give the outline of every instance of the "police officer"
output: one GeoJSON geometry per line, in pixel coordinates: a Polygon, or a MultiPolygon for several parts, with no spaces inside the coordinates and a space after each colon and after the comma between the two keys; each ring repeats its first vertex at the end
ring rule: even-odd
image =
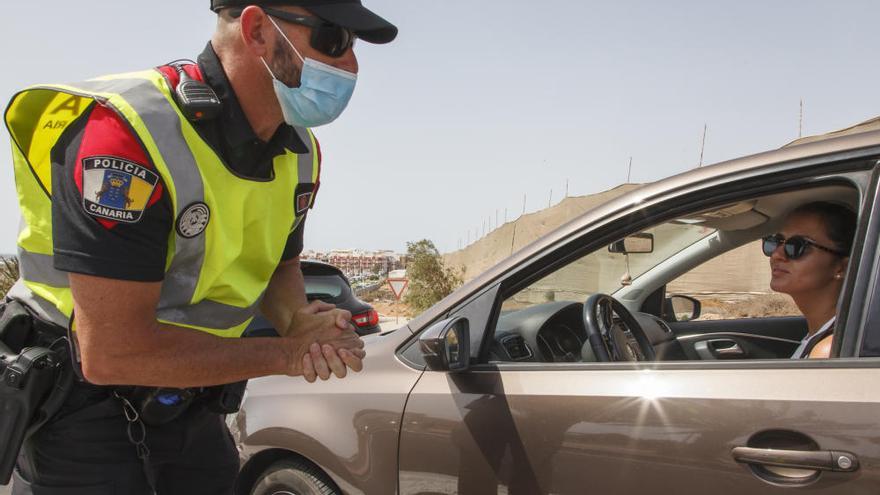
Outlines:
{"type": "Polygon", "coordinates": [[[363,343],[352,330],[349,313],[322,303],[307,304],[299,264],[306,214],[314,204],[319,183],[320,149],[309,128],[331,122],[343,111],[354,89],[358,67],[353,48],[356,37],[375,44],[393,41],[398,29],[354,0],[211,0],[218,17],[216,32],[195,63],[179,62],[139,72],[104,77],[80,83],[31,87],[14,96],[5,115],[12,139],[16,181],[23,219],[18,245],[22,276],[9,295],[73,340],[72,361],[82,377],[54,418],[24,443],[14,478],[13,493],[230,493],[238,466],[237,453],[221,416],[202,405],[205,388],[273,374],[326,379],[362,369],[363,343]],[[282,338],[240,338],[257,310],[269,319],[282,338]],[[146,406],[184,409],[184,413],[148,422],[146,406]]]}

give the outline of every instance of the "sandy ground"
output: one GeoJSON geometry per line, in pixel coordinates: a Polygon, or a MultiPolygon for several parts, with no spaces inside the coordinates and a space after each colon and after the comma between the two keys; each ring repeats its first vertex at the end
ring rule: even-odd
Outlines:
{"type": "Polygon", "coordinates": [[[369,302],[380,315],[381,316],[390,317],[399,316],[403,317],[407,314],[409,310],[407,306],[402,303],[400,303],[390,300],[378,300],[369,302]]]}

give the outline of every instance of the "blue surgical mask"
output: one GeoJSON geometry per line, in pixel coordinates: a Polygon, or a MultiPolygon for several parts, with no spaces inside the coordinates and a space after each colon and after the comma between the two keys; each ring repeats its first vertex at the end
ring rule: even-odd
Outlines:
{"type": "Polygon", "coordinates": [[[274,89],[286,123],[293,126],[312,127],[324,125],[338,118],[346,107],[354,91],[357,75],[310,58],[304,58],[271,18],[269,19],[302,62],[302,67],[299,87],[291,88],[275,77],[265,60],[261,59],[272,77],[274,89]]]}

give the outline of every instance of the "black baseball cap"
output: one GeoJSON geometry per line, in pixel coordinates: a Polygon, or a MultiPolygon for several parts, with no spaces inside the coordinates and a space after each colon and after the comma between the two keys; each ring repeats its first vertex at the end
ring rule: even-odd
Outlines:
{"type": "Polygon", "coordinates": [[[357,35],[357,37],[367,42],[379,44],[387,43],[395,39],[398,31],[396,26],[364,7],[360,0],[259,0],[255,1],[239,0],[211,0],[211,9],[216,12],[229,7],[245,7],[250,5],[263,6],[281,6],[285,5],[302,7],[308,10],[313,14],[327,21],[349,29],[357,35]]]}

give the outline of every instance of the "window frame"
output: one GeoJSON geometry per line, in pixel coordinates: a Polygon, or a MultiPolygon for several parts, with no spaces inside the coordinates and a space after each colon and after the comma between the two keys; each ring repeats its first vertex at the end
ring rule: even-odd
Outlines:
{"type": "Polygon", "coordinates": [[[846,330],[841,337],[836,331],[831,355],[844,355],[859,356],[859,359],[875,359],[880,356],[861,356],[865,351],[869,339],[880,350],[880,273],[880,195],[877,190],[880,186],[880,159],[874,162],[874,168],[867,197],[863,201],[863,206],[853,248],[853,256],[850,261],[851,267],[854,258],[858,260],[858,270],[852,276],[848,276],[844,288],[849,290],[850,297],[844,300],[841,310],[846,309],[849,316],[846,330]],[[852,306],[852,301],[866,301],[861,311],[852,306]]]}

